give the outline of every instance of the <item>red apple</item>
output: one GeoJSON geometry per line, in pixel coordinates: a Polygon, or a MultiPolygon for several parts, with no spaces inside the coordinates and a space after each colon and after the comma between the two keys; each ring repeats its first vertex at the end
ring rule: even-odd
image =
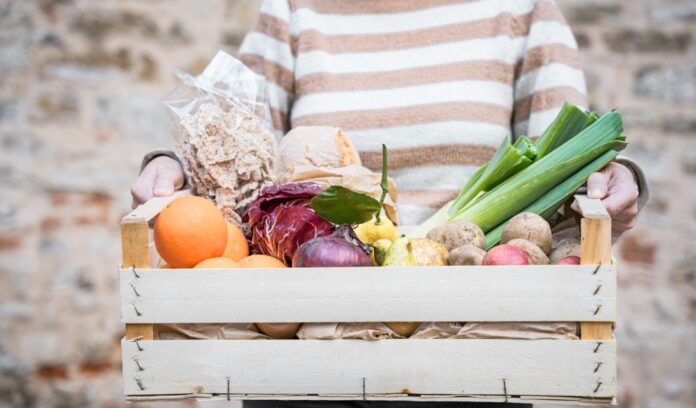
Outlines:
{"type": "Polygon", "coordinates": [[[556,262],[555,265],[580,265],[580,261],[581,261],[580,257],[576,256],[568,256],[566,257],[561,259],[556,262]]]}
{"type": "Polygon", "coordinates": [[[532,263],[526,253],[520,248],[510,245],[500,245],[493,248],[487,252],[483,259],[482,265],[528,265],[532,263]]]}

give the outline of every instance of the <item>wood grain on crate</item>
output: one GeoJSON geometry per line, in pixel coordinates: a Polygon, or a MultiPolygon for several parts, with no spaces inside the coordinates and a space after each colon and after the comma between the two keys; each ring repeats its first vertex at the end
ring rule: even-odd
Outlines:
{"type": "Polygon", "coordinates": [[[138,278],[128,269],[121,270],[120,282],[122,320],[127,323],[297,322],[430,321],[614,321],[616,314],[616,297],[615,265],[606,265],[598,269],[594,266],[457,267],[351,268],[321,269],[308,268],[286,269],[137,269],[138,278]],[[601,283],[601,291],[594,292],[601,283]]]}
{"type": "MultiPolygon", "coordinates": [[[[586,196],[579,195],[575,197],[583,217],[581,221],[581,265],[607,265],[612,264],[611,249],[611,241],[612,237],[610,216],[600,200],[587,198],[586,196]]],[[[613,323],[605,323],[582,321],[579,326],[582,340],[603,339],[611,339],[613,334],[613,323]]],[[[614,298],[614,306],[616,301],[614,298]]]]}
{"type": "Polygon", "coordinates": [[[615,341],[534,340],[393,340],[379,341],[343,340],[328,341],[200,340],[139,341],[140,349],[131,341],[122,341],[125,390],[127,395],[226,394],[228,377],[230,394],[258,394],[268,396],[287,394],[334,395],[358,398],[362,396],[364,377],[366,397],[394,394],[428,394],[438,396],[475,395],[502,396],[507,395],[526,396],[610,398],[615,395],[616,381],[615,341]]]}

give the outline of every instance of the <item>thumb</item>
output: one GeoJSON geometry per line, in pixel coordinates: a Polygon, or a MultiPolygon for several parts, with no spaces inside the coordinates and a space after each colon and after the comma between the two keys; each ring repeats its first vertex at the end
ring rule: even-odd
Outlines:
{"type": "Polygon", "coordinates": [[[607,196],[608,189],[608,185],[609,177],[605,173],[599,172],[595,172],[590,175],[587,182],[587,194],[588,198],[597,199],[602,199],[607,196]]]}
{"type": "Polygon", "coordinates": [[[173,194],[174,190],[174,179],[173,175],[169,172],[160,172],[157,176],[154,185],[153,191],[153,195],[157,197],[164,197],[173,194]]]}

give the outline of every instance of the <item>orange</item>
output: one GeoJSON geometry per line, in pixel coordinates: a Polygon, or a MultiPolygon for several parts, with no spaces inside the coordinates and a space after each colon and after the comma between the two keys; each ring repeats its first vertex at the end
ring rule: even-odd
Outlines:
{"type": "Polygon", "coordinates": [[[217,257],[213,258],[209,258],[199,263],[194,267],[195,269],[204,268],[236,268],[240,267],[240,263],[232,259],[224,257],[217,257]]]}
{"type": "Polygon", "coordinates": [[[250,255],[240,260],[241,266],[245,268],[286,268],[287,266],[281,261],[273,257],[265,255],[250,255]]]}
{"type": "Polygon", "coordinates": [[[223,256],[238,261],[249,255],[249,247],[245,236],[241,229],[229,222],[227,222],[227,244],[223,256]]]}
{"type": "Polygon", "coordinates": [[[186,196],[175,200],[162,210],[156,219],[154,226],[154,240],[156,248],[161,258],[173,268],[191,268],[205,259],[222,256],[225,249],[227,237],[227,229],[226,222],[221,213],[212,202],[200,197],[192,196],[186,196]]]}

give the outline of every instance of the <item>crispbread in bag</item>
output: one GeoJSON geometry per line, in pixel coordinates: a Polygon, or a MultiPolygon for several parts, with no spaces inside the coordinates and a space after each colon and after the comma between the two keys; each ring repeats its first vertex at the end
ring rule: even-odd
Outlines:
{"type": "Polygon", "coordinates": [[[232,56],[220,51],[199,76],[193,76],[181,71],[175,71],[182,84],[174,93],[172,99],[164,103],[175,116],[178,149],[190,186],[196,194],[212,200],[222,212],[226,219],[236,225],[242,227],[241,217],[246,208],[258,195],[261,189],[277,183],[276,169],[278,158],[277,141],[271,131],[269,108],[266,101],[265,81],[232,56]]]}

